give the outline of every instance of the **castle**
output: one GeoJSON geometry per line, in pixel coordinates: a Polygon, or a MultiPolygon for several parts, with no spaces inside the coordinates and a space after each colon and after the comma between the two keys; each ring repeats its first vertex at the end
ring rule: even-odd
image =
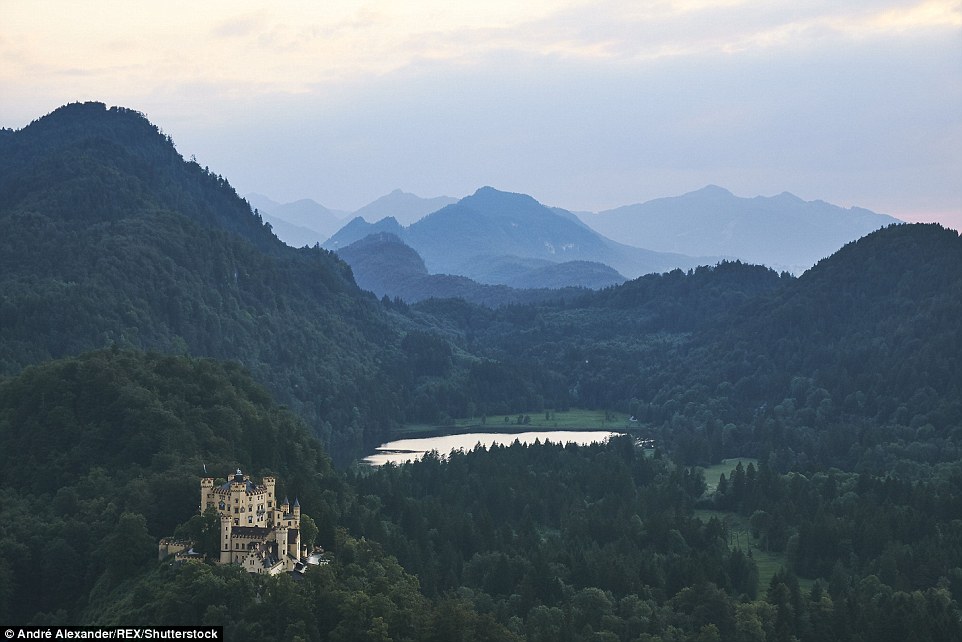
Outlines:
{"type": "MultiPolygon", "coordinates": [[[[274,575],[284,572],[304,570],[307,556],[306,547],[302,547],[300,527],[301,509],[297,499],[292,506],[287,498],[278,504],[275,493],[276,478],[266,475],[260,484],[256,484],[239,469],[226,483],[216,486],[214,478],[205,476],[200,482],[200,512],[215,508],[220,517],[220,546],[218,560],[220,564],[240,564],[247,572],[274,575]]],[[[165,539],[160,542],[160,558],[173,554],[179,557],[189,557],[190,542],[165,539]]]]}

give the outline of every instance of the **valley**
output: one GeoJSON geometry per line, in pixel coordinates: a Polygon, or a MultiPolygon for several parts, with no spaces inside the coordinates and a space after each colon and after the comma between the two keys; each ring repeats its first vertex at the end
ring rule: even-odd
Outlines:
{"type": "MultiPolygon", "coordinates": [[[[888,224],[845,241],[800,274],[705,253],[706,260],[620,246],[525,195],[484,188],[413,221],[386,223],[401,236],[354,239],[363,245],[292,247],[217,173],[181,156],[170,138],[138,111],[77,102],[0,137],[0,443],[0,623],[22,625],[210,624],[224,627],[226,639],[583,640],[956,640],[962,632],[962,328],[962,241],[957,231],[933,224],[888,224]],[[211,560],[218,526],[197,510],[197,483],[210,469],[270,478],[307,514],[331,563],[301,574],[260,575],[211,560]],[[509,442],[396,465],[361,466],[358,460],[394,439],[483,432],[573,431],[630,433],[576,444],[509,442]],[[622,279],[575,287],[515,288],[482,280],[563,265],[546,257],[571,253],[576,272],[606,279],[605,252],[622,279]],[[159,538],[174,535],[197,545],[192,560],[157,559],[159,538]],[[364,289],[389,269],[407,277],[408,297],[364,289]],[[478,220],[502,230],[504,243],[494,256],[474,225],[478,220]],[[436,272],[473,269],[477,280],[464,276],[436,272]],[[520,215],[542,227],[523,230],[520,215]]],[[[794,198],[778,197],[763,205],[801,207],[794,198]]],[[[731,197],[712,189],[690,198],[731,197]]]]}

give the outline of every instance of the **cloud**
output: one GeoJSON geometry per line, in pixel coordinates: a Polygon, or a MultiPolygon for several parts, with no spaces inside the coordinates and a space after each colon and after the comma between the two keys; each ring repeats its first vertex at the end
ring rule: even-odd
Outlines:
{"type": "Polygon", "coordinates": [[[892,212],[916,204],[940,212],[959,202],[962,95],[959,61],[962,50],[962,5],[957,1],[878,0],[779,2],[738,0],[614,1],[493,0],[483,3],[355,1],[260,4],[174,0],[164,3],[34,1],[5,4],[0,30],[0,113],[15,127],[70,100],[96,99],[144,110],[188,150],[244,188],[295,198],[310,195],[336,206],[360,205],[399,185],[421,193],[467,193],[484,183],[533,193],[559,205],[597,209],[720,183],[745,194],[793,191],[804,197],[864,204],[892,212]]]}

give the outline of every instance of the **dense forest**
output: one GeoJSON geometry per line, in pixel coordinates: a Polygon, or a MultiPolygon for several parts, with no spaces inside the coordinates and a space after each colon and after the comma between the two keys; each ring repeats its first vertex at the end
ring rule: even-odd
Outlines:
{"type": "Polygon", "coordinates": [[[957,602],[962,594],[962,466],[957,462],[926,483],[845,472],[780,475],[766,465],[738,467],[710,493],[700,469],[680,466],[662,453],[649,454],[628,437],[586,447],[518,444],[349,474],[338,473],[302,424],[237,367],[202,359],[108,350],[30,368],[0,385],[0,447],[5,500],[0,511],[0,618],[9,623],[221,624],[231,639],[369,639],[696,640],[957,639],[962,633],[957,602]],[[278,474],[286,493],[298,495],[332,561],[296,582],[287,576],[268,578],[213,564],[156,562],[156,538],[175,531],[204,542],[205,519],[195,513],[198,477],[204,467],[278,474]],[[696,517],[698,506],[749,515],[766,549],[785,551],[786,568],[760,586],[751,547],[734,546],[725,521],[696,517]],[[797,576],[818,580],[803,590],[797,576]]]}
{"type": "Polygon", "coordinates": [[[894,225],[851,243],[798,278],[738,262],[651,275],[596,292],[569,291],[528,303],[486,308],[460,299],[380,300],[358,288],[348,266],[325,249],[285,247],[223,178],[178,155],[172,141],[137,112],[91,103],[67,107],[0,137],[0,339],[0,623],[223,623],[230,639],[583,640],[952,640],[962,638],[962,337],[962,242],[956,232],[933,225],[894,225]],[[217,564],[157,562],[157,539],[176,532],[209,551],[210,523],[196,512],[197,481],[205,467],[220,474],[240,467],[256,476],[274,473],[305,508],[311,538],[330,552],[332,563],[295,579],[257,577],[217,564]],[[510,445],[373,470],[348,464],[403,424],[573,408],[611,409],[635,417],[630,435],[592,446],[510,445]],[[711,481],[702,469],[729,457],[750,458],[711,481]]]}
{"type": "MultiPolygon", "coordinates": [[[[604,408],[629,413],[685,463],[704,465],[737,455],[763,458],[781,472],[835,467],[884,474],[900,462],[904,472],[923,478],[934,465],[959,459],[962,413],[962,333],[957,320],[962,317],[962,243],[957,232],[934,225],[901,225],[883,229],[847,246],[797,279],[762,268],[735,263],[648,276],[567,302],[488,309],[457,301],[433,301],[411,306],[411,314],[457,342],[465,351],[497,360],[522,373],[546,406],[604,408]]],[[[482,412],[502,414],[503,406],[482,405],[482,412]]],[[[467,410],[463,404],[443,411],[459,417],[467,410]]]]}

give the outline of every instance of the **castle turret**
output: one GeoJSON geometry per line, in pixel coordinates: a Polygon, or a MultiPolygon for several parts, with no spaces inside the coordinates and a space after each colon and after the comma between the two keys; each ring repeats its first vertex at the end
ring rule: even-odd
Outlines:
{"type": "Polygon", "coordinates": [[[286,526],[279,526],[275,532],[275,536],[277,547],[277,555],[279,560],[287,566],[289,530],[286,526]]]}
{"type": "Polygon", "coordinates": [[[222,514],[220,519],[221,523],[220,530],[220,564],[229,564],[231,561],[231,550],[232,518],[228,515],[222,514]]]}
{"type": "Polygon", "coordinates": [[[293,506],[293,514],[295,521],[295,527],[299,527],[299,525],[301,510],[298,498],[295,499],[293,506]]]}
{"type": "Polygon", "coordinates": [[[263,479],[263,484],[266,489],[267,495],[267,508],[273,508],[275,500],[276,477],[270,476],[265,476],[263,479]]]}
{"type": "Polygon", "coordinates": [[[205,477],[201,479],[200,488],[200,501],[199,510],[201,514],[204,512],[209,504],[213,505],[213,495],[214,479],[210,477],[205,477]]]}

